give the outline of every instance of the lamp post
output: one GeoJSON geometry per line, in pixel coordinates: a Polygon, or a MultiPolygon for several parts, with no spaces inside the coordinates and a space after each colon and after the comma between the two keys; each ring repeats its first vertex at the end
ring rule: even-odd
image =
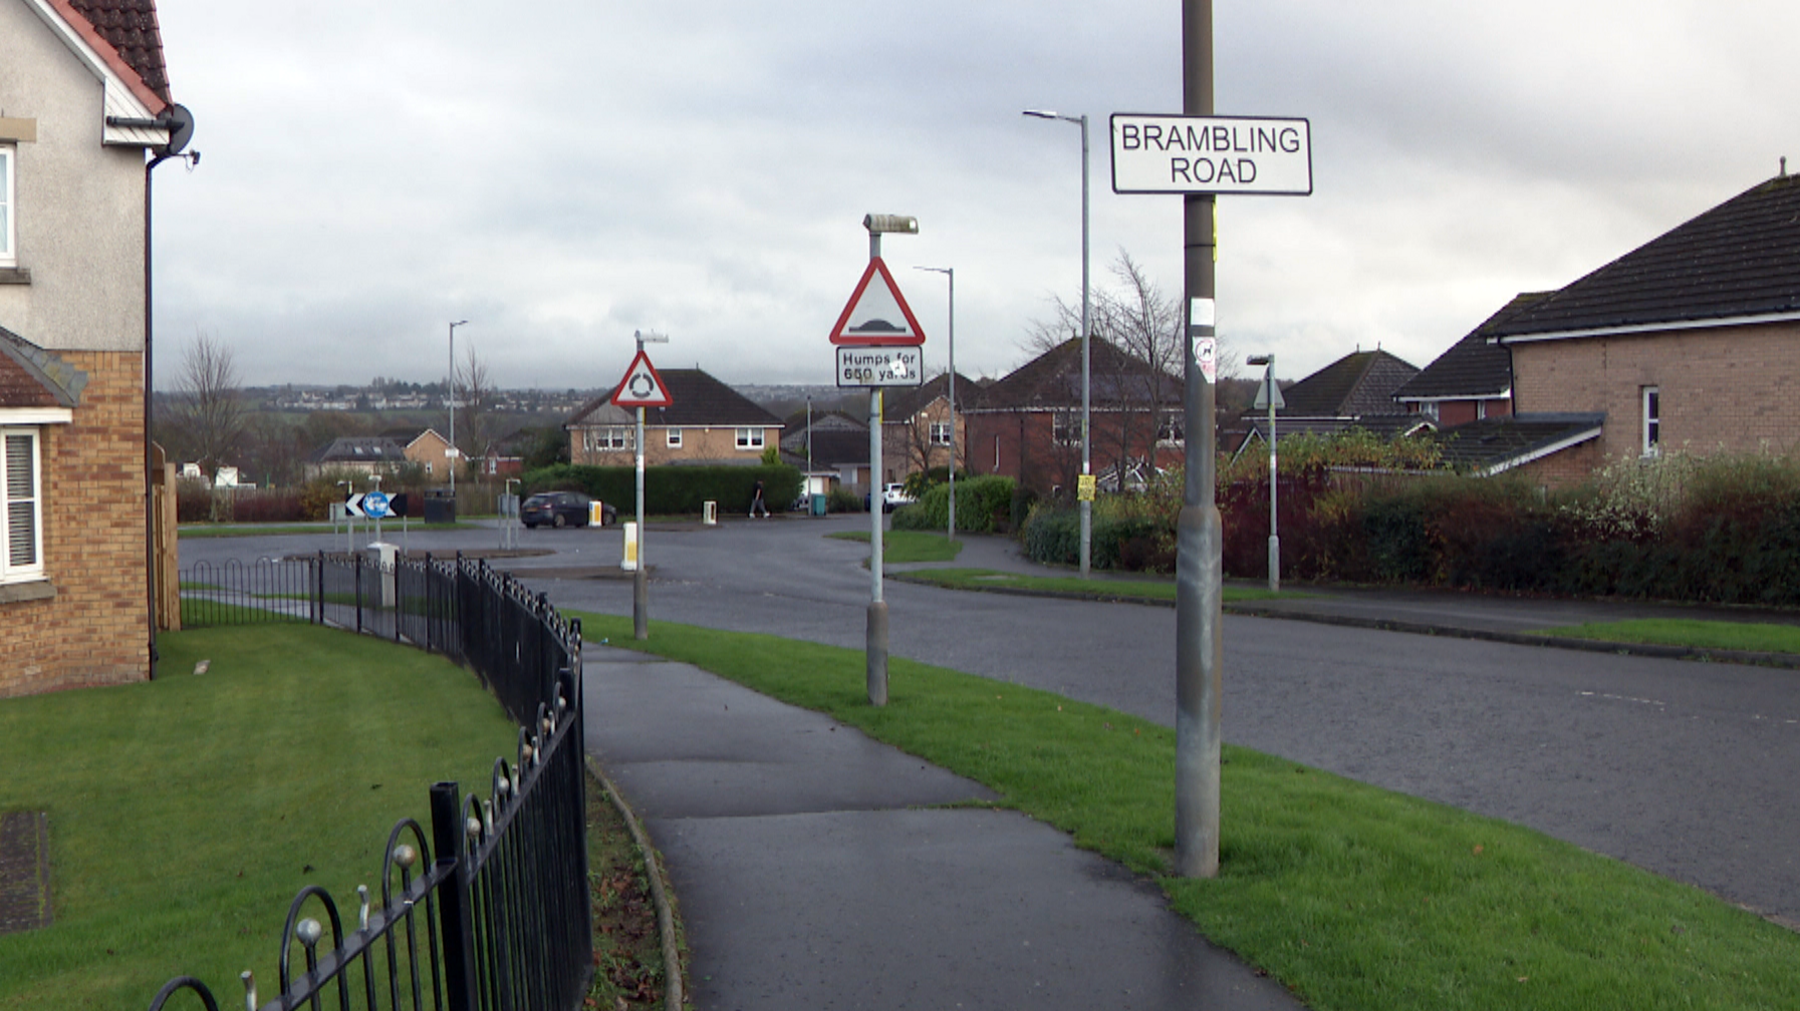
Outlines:
{"type": "Polygon", "coordinates": [[[449,446],[446,452],[449,472],[449,485],[452,499],[454,503],[456,465],[458,460],[455,435],[454,333],[457,327],[468,324],[468,320],[449,322],[449,369],[447,382],[449,413],[449,446]]]}
{"type": "Polygon", "coordinates": [[[1266,401],[1268,426],[1270,535],[1268,541],[1269,588],[1272,593],[1279,590],[1280,553],[1277,520],[1277,455],[1276,410],[1280,403],[1274,375],[1275,355],[1252,355],[1246,360],[1249,365],[1262,365],[1266,367],[1261,398],[1266,401]]]}
{"type": "MultiPolygon", "coordinates": [[[[1088,118],[1085,114],[1078,117],[1066,116],[1050,110],[1023,110],[1023,115],[1036,118],[1058,120],[1078,124],[1081,132],[1082,182],[1082,307],[1081,330],[1082,354],[1082,409],[1081,420],[1082,476],[1091,476],[1091,381],[1089,272],[1089,159],[1088,118]]],[[[1087,578],[1090,572],[1091,542],[1091,500],[1083,493],[1078,492],[1080,521],[1079,560],[1080,577],[1087,578]]]]}
{"type": "Polygon", "coordinates": [[[914,269],[945,274],[948,280],[948,375],[949,447],[949,478],[947,539],[954,540],[956,528],[955,472],[956,466],[957,418],[955,404],[954,327],[954,268],[946,268],[919,266],[914,269]]]}

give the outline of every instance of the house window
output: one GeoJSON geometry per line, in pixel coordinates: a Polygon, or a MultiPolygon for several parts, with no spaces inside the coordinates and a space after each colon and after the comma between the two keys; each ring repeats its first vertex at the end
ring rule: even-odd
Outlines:
{"type": "Polygon", "coordinates": [[[15,149],[9,145],[0,145],[0,266],[9,267],[16,265],[15,241],[14,157],[15,149]]]}
{"type": "Polygon", "coordinates": [[[929,443],[934,446],[947,446],[951,444],[951,424],[947,422],[930,422],[929,443]]]}
{"type": "Polygon", "coordinates": [[[1157,440],[1158,445],[1180,445],[1184,443],[1184,418],[1178,415],[1170,414],[1161,418],[1158,423],[1157,440]]]}
{"type": "Polygon", "coordinates": [[[584,430],[584,448],[589,452],[603,452],[625,450],[632,448],[633,428],[626,426],[609,426],[584,430]]]}
{"type": "Polygon", "coordinates": [[[759,450],[763,448],[765,435],[764,429],[757,427],[741,427],[736,429],[736,447],[740,450],[759,450]]]}
{"type": "Polygon", "coordinates": [[[681,448],[683,444],[683,433],[681,428],[671,428],[667,430],[667,439],[666,444],[668,448],[675,449],[681,448]]]}
{"type": "Polygon", "coordinates": [[[1054,442],[1061,445],[1069,445],[1079,442],[1079,419],[1076,414],[1068,412],[1057,412],[1052,419],[1052,433],[1054,442]]]}
{"type": "Polygon", "coordinates": [[[1653,386],[1641,387],[1642,445],[1642,451],[1644,456],[1654,456],[1659,454],[1660,432],[1660,398],[1659,387],[1653,386]]]}
{"type": "Polygon", "coordinates": [[[42,509],[40,488],[38,432],[34,429],[0,429],[3,450],[0,454],[0,549],[0,583],[43,578],[41,517],[42,509]]]}

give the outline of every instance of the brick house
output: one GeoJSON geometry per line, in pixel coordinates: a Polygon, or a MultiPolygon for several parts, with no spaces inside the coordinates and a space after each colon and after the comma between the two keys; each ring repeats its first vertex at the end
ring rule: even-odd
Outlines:
{"type": "Polygon", "coordinates": [[[1800,179],[1783,173],[1719,205],[1491,326],[1489,339],[1511,354],[1515,412],[1602,415],[1603,429],[1579,460],[1545,460],[1545,483],[1559,483],[1608,461],[1654,456],[1666,448],[1706,452],[1792,451],[1800,440],[1800,298],[1800,179]]]}
{"type": "Polygon", "coordinates": [[[151,161],[169,155],[179,111],[170,98],[153,0],[11,0],[0,4],[0,446],[0,697],[150,677],[153,636],[146,429],[147,327],[146,199],[151,161]]]}
{"type": "MultiPolygon", "coordinates": [[[[646,409],[645,459],[647,465],[690,463],[755,465],[760,462],[765,447],[778,447],[783,423],[779,418],[699,368],[657,370],[672,401],[670,407],[646,409]]],[[[611,404],[613,391],[580,407],[564,426],[569,433],[573,465],[628,466],[635,464],[635,411],[611,404]]]]}
{"type": "Polygon", "coordinates": [[[950,376],[946,372],[914,389],[898,388],[884,392],[883,417],[883,468],[888,482],[903,480],[912,473],[949,465],[952,437],[956,440],[958,468],[966,468],[967,446],[966,409],[982,388],[962,375],[955,376],[956,418],[951,417],[949,401],[950,376]]]}
{"type": "Polygon", "coordinates": [[[450,458],[446,455],[449,448],[449,441],[433,428],[420,429],[395,429],[382,432],[381,436],[398,444],[406,461],[421,465],[427,478],[436,481],[447,481],[450,458]]]}
{"type": "MultiPolygon", "coordinates": [[[[958,408],[966,427],[967,467],[972,474],[1002,474],[1042,493],[1073,488],[1081,467],[1081,341],[1077,338],[1060,344],[984,387],[964,406],[962,386],[958,384],[958,408]]],[[[1183,379],[1160,371],[1102,338],[1090,338],[1091,465],[1096,475],[1128,470],[1147,461],[1159,469],[1183,462],[1183,379]]]]}

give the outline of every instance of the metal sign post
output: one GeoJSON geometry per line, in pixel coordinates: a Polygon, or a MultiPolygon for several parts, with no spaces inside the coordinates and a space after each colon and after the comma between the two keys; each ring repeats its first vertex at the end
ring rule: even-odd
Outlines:
{"type": "Polygon", "coordinates": [[[888,608],[883,596],[883,551],[882,432],[883,386],[906,383],[875,383],[878,377],[903,378],[907,370],[918,376],[920,358],[907,359],[898,352],[905,348],[917,348],[926,338],[880,256],[882,233],[917,234],[918,219],[903,215],[866,215],[862,223],[869,233],[870,262],[830,335],[832,344],[838,345],[839,385],[845,385],[844,354],[849,350],[873,354],[892,353],[884,367],[871,363],[866,382],[855,383],[869,386],[871,557],[871,599],[866,620],[866,682],[870,704],[883,707],[887,701],[888,608]]]}
{"type": "Polygon", "coordinates": [[[610,400],[615,406],[636,408],[635,444],[637,540],[636,564],[634,569],[633,618],[634,638],[640,641],[648,639],[647,616],[648,605],[647,568],[644,552],[645,530],[645,409],[650,406],[669,407],[673,400],[643,349],[646,343],[667,343],[669,339],[666,335],[637,331],[633,333],[637,346],[636,355],[610,400]]]}

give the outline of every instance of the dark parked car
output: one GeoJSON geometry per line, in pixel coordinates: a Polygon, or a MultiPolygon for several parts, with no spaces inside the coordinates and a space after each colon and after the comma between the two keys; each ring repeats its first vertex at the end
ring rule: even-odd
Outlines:
{"type": "MultiPolygon", "coordinates": [[[[537,493],[526,499],[520,507],[520,518],[524,525],[531,528],[546,524],[556,527],[589,525],[593,499],[583,493],[568,491],[537,493]]],[[[603,524],[616,524],[617,509],[610,503],[602,503],[603,524]]]]}

